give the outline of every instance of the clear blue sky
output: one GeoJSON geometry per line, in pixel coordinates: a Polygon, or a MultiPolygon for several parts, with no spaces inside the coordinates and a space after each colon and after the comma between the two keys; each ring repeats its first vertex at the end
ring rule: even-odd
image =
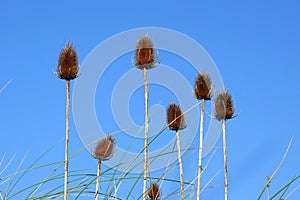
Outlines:
{"type": "MultiPolygon", "coordinates": [[[[0,3],[0,59],[1,71],[0,86],[4,86],[11,79],[10,84],[0,93],[1,109],[0,119],[1,123],[0,157],[6,152],[6,156],[0,170],[16,154],[13,164],[6,170],[7,174],[12,173],[26,152],[29,152],[23,167],[25,168],[49,147],[64,137],[65,82],[56,78],[52,71],[56,69],[58,54],[68,40],[73,41],[81,63],[98,44],[115,34],[134,28],[147,27],[161,27],[176,30],[196,40],[208,53],[217,65],[225,85],[234,98],[238,117],[228,122],[228,156],[230,199],[256,199],[266,181],[278,164],[292,136],[294,140],[287,157],[271,184],[271,195],[296,175],[300,174],[299,164],[300,132],[298,121],[300,109],[300,96],[299,77],[300,31],[299,2],[294,0],[286,1],[259,1],[213,1],[202,3],[198,1],[177,2],[173,1],[128,1],[92,2],[79,3],[74,1],[64,2],[59,1],[45,2],[35,1],[25,2],[9,1],[0,3]]],[[[223,199],[223,191],[222,152],[219,148],[213,158],[203,179],[206,183],[217,171],[221,170],[220,174],[210,183],[215,188],[204,190],[203,199],[223,199]]],[[[96,168],[96,161],[90,157],[86,150],[72,160],[72,169],[96,168]]],[[[141,119],[143,108],[142,87],[132,97],[138,99],[130,109],[134,120],[138,123],[143,123],[141,119]]],[[[106,96],[99,83],[96,96],[96,108],[99,121],[111,112],[99,102],[106,96]]],[[[83,147],[71,116],[70,131],[70,152],[72,153],[83,147]]],[[[62,141],[40,164],[63,160],[64,145],[62,141]]],[[[186,156],[187,160],[184,164],[187,182],[193,179],[196,170],[193,155],[197,159],[197,151],[193,151],[192,158],[186,156]]],[[[112,65],[119,64],[124,72],[131,70],[130,60],[125,61],[128,55],[117,60],[112,65]]],[[[161,52],[162,64],[167,64],[176,68],[176,63],[171,56],[161,52]]],[[[119,129],[114,122],[107,122],[105,132],[112,132],[119,129]]],[[[192,86],[195,77],[178,66],[177,71],[184,73],[192,86]]],[[[28,178],[18,184],[17,189],[22,189],[30,182],[28,178]]],[[[165,107],[168,102],[155,102],[156,98],[149,88],[153,103],[160,103],[165,107]]],[[[163,194],[168,194],[168,182],[163,182],[163,194]]],[[[300,199],[300,191],[296,191],[289,199],[300,199]]],[[[107,71],[111,75],[121,76],[120,72],[113,67],[117,71],[107,71]]],[[[43,178],[49,173],[45,170],[37,174],[43,178]]],[[[120,193],[121,198],[127,189],[125,184],[120,193]]],[[[177,178],[176,171],[171,173],[170,177],[177,178]]],[[[172,95],[167,93],[166,99],[172,99],[172,95]]],[[[5,190],[5,185],[0,185],[0,191],[5,190]]],[[[300,182],[298,181],[289,191],[296,187],[300,182]]],[[[223,145],[219,139],[217,147],[223,145]]],[[[181,60],[180,64],[190,65],[181,60]]],[[[121,140],[118,145],[125,147],[121,140]]],[[[137,189],[133,197],[138,197],[137,189]]],[[[117,140],[123,138],[117,134],[117,140]]],[[[160,89],[153,86],[153,91],[160,89]]],[[[196,137],[195,143],[199,144],[196,137]]]]}

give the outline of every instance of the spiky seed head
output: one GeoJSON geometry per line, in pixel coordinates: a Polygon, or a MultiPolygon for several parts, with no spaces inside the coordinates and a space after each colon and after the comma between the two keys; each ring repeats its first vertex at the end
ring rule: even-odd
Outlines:
{"type": "Polygon", "coordinates": [[[71,80],[77,78],[79,69],[78,64],[78,59],[77,54],[73,46],[69,41],[60,53],[58,61],[58,65],[56,74],[58,78],[67,80],[71,80]]]}
{"type": "Polygon", "coordinates": [[[108,160],[113,156],[115,147],[115,140],[112,136],[108,136],[100,140],[96,146],[95,151],[94,149],[93,156],[94,158],[99,160],[102,161],[108,160]]]}
{"type": "Polygon", "coordinates": [[[186,127],[186,123],[185,122],[184,117],[181,110],[179,106],[173,103],[171,104],[170,104],[167,110],[167,120],[169,129],[172,130],[176,131],[184,129],[186,127]]]}
{"type": "Polygon", "coordinates": [[[226,92],[221,92],[218,96],[215,102],[215,115],[216,119],[221,120],[225,120],[230,119],[233,117],[235,109],[234,108],[234,104],[231,96],[228,92],[224,91],[226,92]]]}
{"type": "Polygon", "coordinates": [[[152,200],[158,200],[160,196],[160,189],[157,183],[156,182],[152,184],[151,185],[148,191],[148,197],[152,200]]]}
{"type": "Polygon", "coordinates": [[[210,78],[208,74],[204,73],[197,75],[197,77],[195,83],[194,91],[195,95],[196,98],[200,100],[200,99],[209,100],[212,98],[212,83],[210,78]]]}
{"type": "Polygon", "coordinates": [[[135,66],[140,69],[145,69],[143,68],[149,69],[153,68],[156,64],[156,58],[155,53],[151,39],[146,35],[144,36],[142,36],[137,42],[135,56],[135,66]]]}

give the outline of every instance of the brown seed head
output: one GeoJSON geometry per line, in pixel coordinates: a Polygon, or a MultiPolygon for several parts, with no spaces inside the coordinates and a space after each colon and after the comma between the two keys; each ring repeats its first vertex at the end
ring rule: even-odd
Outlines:
{"type": "Polygon", "coordinates": [[[60,53],[59,57],[57,70],[56,75],[61,79],[70,80],[75,79],[78,75],[79,68],[78,65],[78,59],[77,54],[72,44],[70,42],[65,45],[67,46],[65,46],[60,53]]]}
{"type": "Polygon", "coordinates": [[[135,66],[140,69],[145,69],[143,68],[149,69],[153,68],[155,66],[156,62],[156,58],[155,53],[151,39],[146,35],[142,37],[137,41],[135,56],[135,66]]]}
{"type": "Polygon", "coordinates": [[[231,96],[228,92],[224,91],[226,92],[221,92],[218,96],[215,102],[215,115],[216,119],[220,120],[224,120],[231,119],[233,116],[235,111],[233,101],[231,96]]]}
{"type": "Polygon", "coordinates": [[[153,183],[153,185],[152,183],[148,191],[148,195],[151,200],[158,200],[160,196],[160,189],[157,183],[153,183]]]}
{"type": "Polygon", "coordinates": [[[93,157],[101,161],[108,160],[113,156],[115,144],[115,140],[112,136],[108,136],[100,140],[96,147],[94,152],[93,153],[93,157]]]}
{"type": "Polygon", "coordinates": [[[197,75],[197,77],[195,83],[194,91],[195,93],[195,97],[200,100],[200,99],[209,100],[212,98],[212,85],[211,80],[208,74],[204,73],[197,75]]]}
{"type": "Polygon", "coordinates": [[[179,106],[175,104],[170,104],[167,110],[167,119],[168,125],[170,130],[175,130],[175,131],[184,129],[186,126],[185,120],[184,119],[184,115],[183,117],[182,112],[179,106]]]}

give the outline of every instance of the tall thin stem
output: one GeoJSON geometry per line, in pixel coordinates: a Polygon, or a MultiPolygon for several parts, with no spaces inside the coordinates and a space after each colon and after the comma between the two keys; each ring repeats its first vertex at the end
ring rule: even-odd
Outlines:
{"type": "Polygon", "coordinates": [[[181,192],[182,200],[184,200],[184,183],[183,170],[181,156],[180,138],[179,130],[177,130],[176,133],[177,146],[178,152],[178,157],[180,172],[180,178],[181,192]]]}
{"type": "Polygon", "coordinates": [[[205,101],[203,98],[201,101],[201,109],[200,126],[200,134],[199,132],[200,138],[199,150],[198,169],[198,176],[197,193],[197,200],[200,200],[201,186],[201,176],[203,169],[202,165],[202,161],[203,143],[203,138],[204,120],[204,109],[205,101]]]}
{"type": "Polygon", "coordinates": [[[144,88],[145,106],[145,127],[144,144],[144,171],[143,173],[144,177],[143,182],[143,200],[146,200],[147,192],[146,194],[147,184],[147,177],[148,159],[148,119],[149,121],[148,114],[148,93],[147,76],[147,69],[145,68],[143,69],[144,79],[144,88]]]}
{"type": "Polygon", "coordinates": [[[224,172],[225,178],[224,193],[225,197],[224,195],[224,200],[228,200],[228,177],[227,160],[227,155],[226,138],[226,121],[224,118],[222,121],[223,137],[223,148],[224,164],[224,172]]]}
{"type": "Polygon", "coordinates": [[[100,199],[99,198],[99,192],[100,178],[101,163],[100,159],[99,161],[98,159],[98,166],[97,171],[96,184],[95,199],[96,200],[100,199]]]}
{"type": "Polygon", "coordinates": [[[64,200],[67,200],[68,188],[68,161],[69,163],[68,157],[68,153],[69,135],[69,116],[70,98],[70,80],[66,80],[66,122],[65,139],[65,158],[64,165],[65,163],[64,174],[64,200]]]}

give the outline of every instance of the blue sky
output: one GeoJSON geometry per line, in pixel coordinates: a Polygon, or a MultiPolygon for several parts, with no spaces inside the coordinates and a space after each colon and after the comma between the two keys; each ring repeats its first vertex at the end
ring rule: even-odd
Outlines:
{"type": "MultiPolygon", "coordinates": [[[[149,2],[133,1],[98,2],[94,1],[84,3],[64,1],[41,2],[37,1],[25,2],[10,1],[2,2],[0,9],[0,55],[1,71],[0,86],[4,85],[11,80],[7,88],[0,94],[1,124],[0,156],[6,152],[5,164],[16,153],[15,162],[6,170],[7,174],[12,173],[26,152],[29,152],[24,164],[24,169],[49,147],[64,137],[65,87],[64,81],[60,80],[54,76],[52,71],[56,69],[58,54],[69,39],[74,43],[81,63],[97,45],[113,35],[133,28],[150,27],[160,27],[176,30],[194,39],[206,50],[218,67],[226,88],[233,96],[238,117],[228,122],[228,158],[230,193],[230,199],[256,199],[266,181],[278,164],[292,136],[294,140],[288,155],[271,185],[272,194],[296,175],[300,174],[299,164],[300,130],[297,120],[300,110],[298,78],[300,63],[298,56],[300,52],[299,1],[290,1],[232,1],[222,2],[212,1],[203,3],[196,1],[181,2],[169,1],[153,1],[149,2]]],[[[216,187],[204,191],[202,199],[223,199],[222,151],[218,148],[203,178],[206,183],[218,170],[222,171],[211,184],[216,187]]],[[[162,63],[172,67],[184,75],[193,86],[195,71],[184,70],[192,68],[187,62],[161,50],[162,63]]],[[[130,59],[132,55],[127,54],[115,61],[103,81],[114,75],[118,77],[132,68],[130,59]],[[121,71],[115,69],[117,65],[124,66],[121,71]]],[[[95,106],[99,121],[104,120],[103,114],[109,116],[110,112],[102,101],[109,102],[104,90],[101,90],[100,82],[97,89],[95,106]]],[[[130,110],[135,121],[141,123],[143,104],[142,87],[133,95],[130,110]]],[[[96,168],[96,163],[85,150],[74,159],[71,169],[96,168]]],[[[166,106],[174,96],[153,85],[150,88],[151,101],[166,106]],[[155,102],[160,99],[151,90],[166,94],[161,102],[155,102]]],[[[71,116],[70,138],[70,153],[83,147],[71,116]]],[[[63,160],[64,145],[62,141],[40,164],[63,160]]],[[[183,163],[187,182],[195,176],[194,160],[193,156],[197,157],[196,151],[183,163]]],[[[119,129],[113,121],[107,121],[105,132],[112,132],[119,129]]],[[[19,183],[18,190],[25,187],[31,182],[27,179],[19,183]]],[[[289,199],[300,199],[300,192],[296,191],[289,199]]],[[[162,191],[166,195],[170,186],[164,182],[162,191]]],[[[124,146],[122,135],[115,135],[121,139],[120,146],[124,146]]],[[[176,178],[176,171],[170,173],[170,177],[176,178]]],[[[109,82],[102,85],[109,90],[109,82]]],[[[47,175],[47,170],[41,172],[43,177],[47,175]]],[[[222,146],[221,139],[215,146],[222,146]]],[[[123,186],[120,196],[127,189],[123,186]]]]}

